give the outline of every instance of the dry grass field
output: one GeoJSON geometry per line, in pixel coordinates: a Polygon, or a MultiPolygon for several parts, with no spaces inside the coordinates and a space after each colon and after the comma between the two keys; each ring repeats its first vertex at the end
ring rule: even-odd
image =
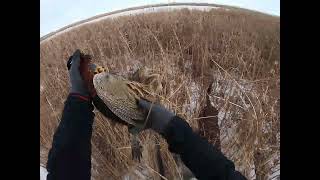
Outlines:
{"type": "MultiPolygon", "coordinates": [[[[62,109],[70,88],[66,64],[68,57],[78,48],[93,55],[94,62],[107,68],[110,72],[120,74],[126,77],[139,68],[145,66],[160,74],[163,80],[163,90],[161,94],[165,99],[162,104],[186,120],[195,131],[199,131],[199,120],[212,117],[203,117],[202,111],[208,99],[210,105],[217,110],[216,127],[212,131],[218,131],[219,145],[223,153],[236,163],[236,168],[240,171],[249,179],[280,179],[280,22],[280,18],[250,11],[233,9],[228,11],[221,9],[214,9],[207,12],[203,11],[182,9],[169,12],[158,12],[103,20],[81,26],[41,42],[40,49],[40,138],[41,150],[40,159],[42,164],[46,163],[48,150],[50,149],[54,131],[60,120],[62,109]]],[[[92,173],[93,179],[160,179],[157,149],[160,145],[160,153],[164,168],[163,176],[167,179],[182,179],[186,176],[180,161],[168,151],[166,142],[156,134],[148,130],[139,135],[144,148],[142,163],[132,162],[129,137],[126,127],[119,125],[113,125],[97,111],[96,113],[92,142],[92,173]]],[[[210,128],[204,128],[209,133],[210,128]]]]}

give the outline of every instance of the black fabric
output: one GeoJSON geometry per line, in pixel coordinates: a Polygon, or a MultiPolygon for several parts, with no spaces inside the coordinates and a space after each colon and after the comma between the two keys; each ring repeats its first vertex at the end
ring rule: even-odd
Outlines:
{"type": "Polygon", "coordinates": [[[68,179],[69,180],[90,180],[91,174],[91,144],[92,126],[94,117],[93,108],[92,102],[83,100],[77,97],[69,96],[66,101],[62,116],[61,121],[54,135],[53,140],[52,147],[49,152],[47,165],[47,169],[48,173],[47,178],[49,180],[57,179],[62,180],[68,179]]]}
{"type": "Polygon", "coordinates": [[[234,163],[226,158],[223,154],[207,141],[196,134],[192,130],[188,123],[179,117],[175,116],[168,124],[163,135],[166,139],[169,146],[169,150],[174,153],[179,154],[181,158],[184,163],[193,173],[196,177],[201,180],[205,179],[224,180],[239,180],[246,179],[242,174],[235,170],[234,163]]]}
{"type": "MultiPolygon", "coordinates": [[[[77,97],[69,96],[65,103],[61,121],[54,135],[52,146],[48,156],[47,168],[48,172],[47,179],[50,180],[56,179],[63,180],[67,179],[71,180],[75,179],[80,180],[89,180],[91,177],[91,145],[92,127],[94,116],[92,102],[83,100],[77,97]]],[[[192,131],[191,127],[182,119],[176,116],[168,124],[163,135],[166,139],[169,145],[169,150],[174,153],[180,154],[182,160],[198,179],[232,180],[237,179],[246,179],[239,172],[235,171],[234,164],[229,160],[218,150],[192,131]]],[[[110,109],[105,115],[113,117],[110,109]]]]}

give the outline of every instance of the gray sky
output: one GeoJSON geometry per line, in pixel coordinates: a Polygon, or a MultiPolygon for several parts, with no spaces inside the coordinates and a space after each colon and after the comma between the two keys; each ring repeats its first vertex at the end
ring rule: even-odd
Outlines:
{"type": "MultiPolygon", "coordinates": [[[[115,0],[111,1],[103,0],[40,0],[40,37],[65,26],[78,21],[100,14],[116,10],[137,6],[151,4],[166,3],[174,1],[172,0],[115,0]]],[[[280,0],[205,0],[185,0],[183,1],[179,0],[175,0],[174,2],[199,2],[219,4],[236,6],[248,9],[256,10],[262,12],[266,13],[280,16],[280,0]]]]}

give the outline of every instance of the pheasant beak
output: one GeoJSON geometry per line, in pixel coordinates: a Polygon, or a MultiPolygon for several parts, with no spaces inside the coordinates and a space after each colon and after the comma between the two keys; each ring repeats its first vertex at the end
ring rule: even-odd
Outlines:
{"type": "Polygon", "coordinates": [[[103,73],[101,72],[106,72],[106,69],[102,66],[98,66],[94,72],[94,74],[103,73]]]}
{"type": "Polygon", "coordinates": [[[106,72],[106,69],[102,66],[98,66],[94,64],[90,64],[89,67],[90,71],[94,73],[94,75],[104,72],[106,72]]]}

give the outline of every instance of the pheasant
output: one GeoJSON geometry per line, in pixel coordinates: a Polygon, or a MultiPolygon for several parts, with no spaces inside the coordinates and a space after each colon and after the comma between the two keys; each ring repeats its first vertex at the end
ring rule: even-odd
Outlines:
{"type": "Polygon", "coordinates": [[[131,142],[132,154],[133,159],[137,159],[140,161],[142,154],[142,147],[138,139],[137,135],[145,128],[147,121],[148,112],[145,112],[138,107],[137,101],[142,98],[149,101],[154,102],[158,102],[157,94],[155,92],[159,91],[161,85],[156,86],[154,82],[160,82],[156,80],[151,80],[152,84],[144,84],[137,82],[128,80],[120,76],[105,72],[94,75],[93,84],[98,96],[111,111],[113,113],[119,118],[122,124],[127,124],[129,133],[132,134],[131,142]],[[151,87],[155,87],[158,88],[153,91],[151,87]]]}
{"type": "MultiPolygon", "coordinates": [[[[96,65],[91,62],[92,58],[91,55],[81,53],[80,73],[93,99],[93,103],[98,110],[106,117],[118,123],[128,126],[128,131],[132,136],[131,140],[132,158],[140,161],[142,154],[142,147],[137,136],[146,126],[148,112],[145,112],[138,107],[137,102],[140,98],[153,102],[160,102],[159,94],[162,89],[162,86],[159,74],[152,74],[147,68],[143,67],[137,70],[132,76],[131,80],[126,79],[118,75],[107,72],[108,70],[101,66],[96,65]]],[[[71,64],[71,57],[70,56],[67,66],[69,70],[71,64]]]]}

